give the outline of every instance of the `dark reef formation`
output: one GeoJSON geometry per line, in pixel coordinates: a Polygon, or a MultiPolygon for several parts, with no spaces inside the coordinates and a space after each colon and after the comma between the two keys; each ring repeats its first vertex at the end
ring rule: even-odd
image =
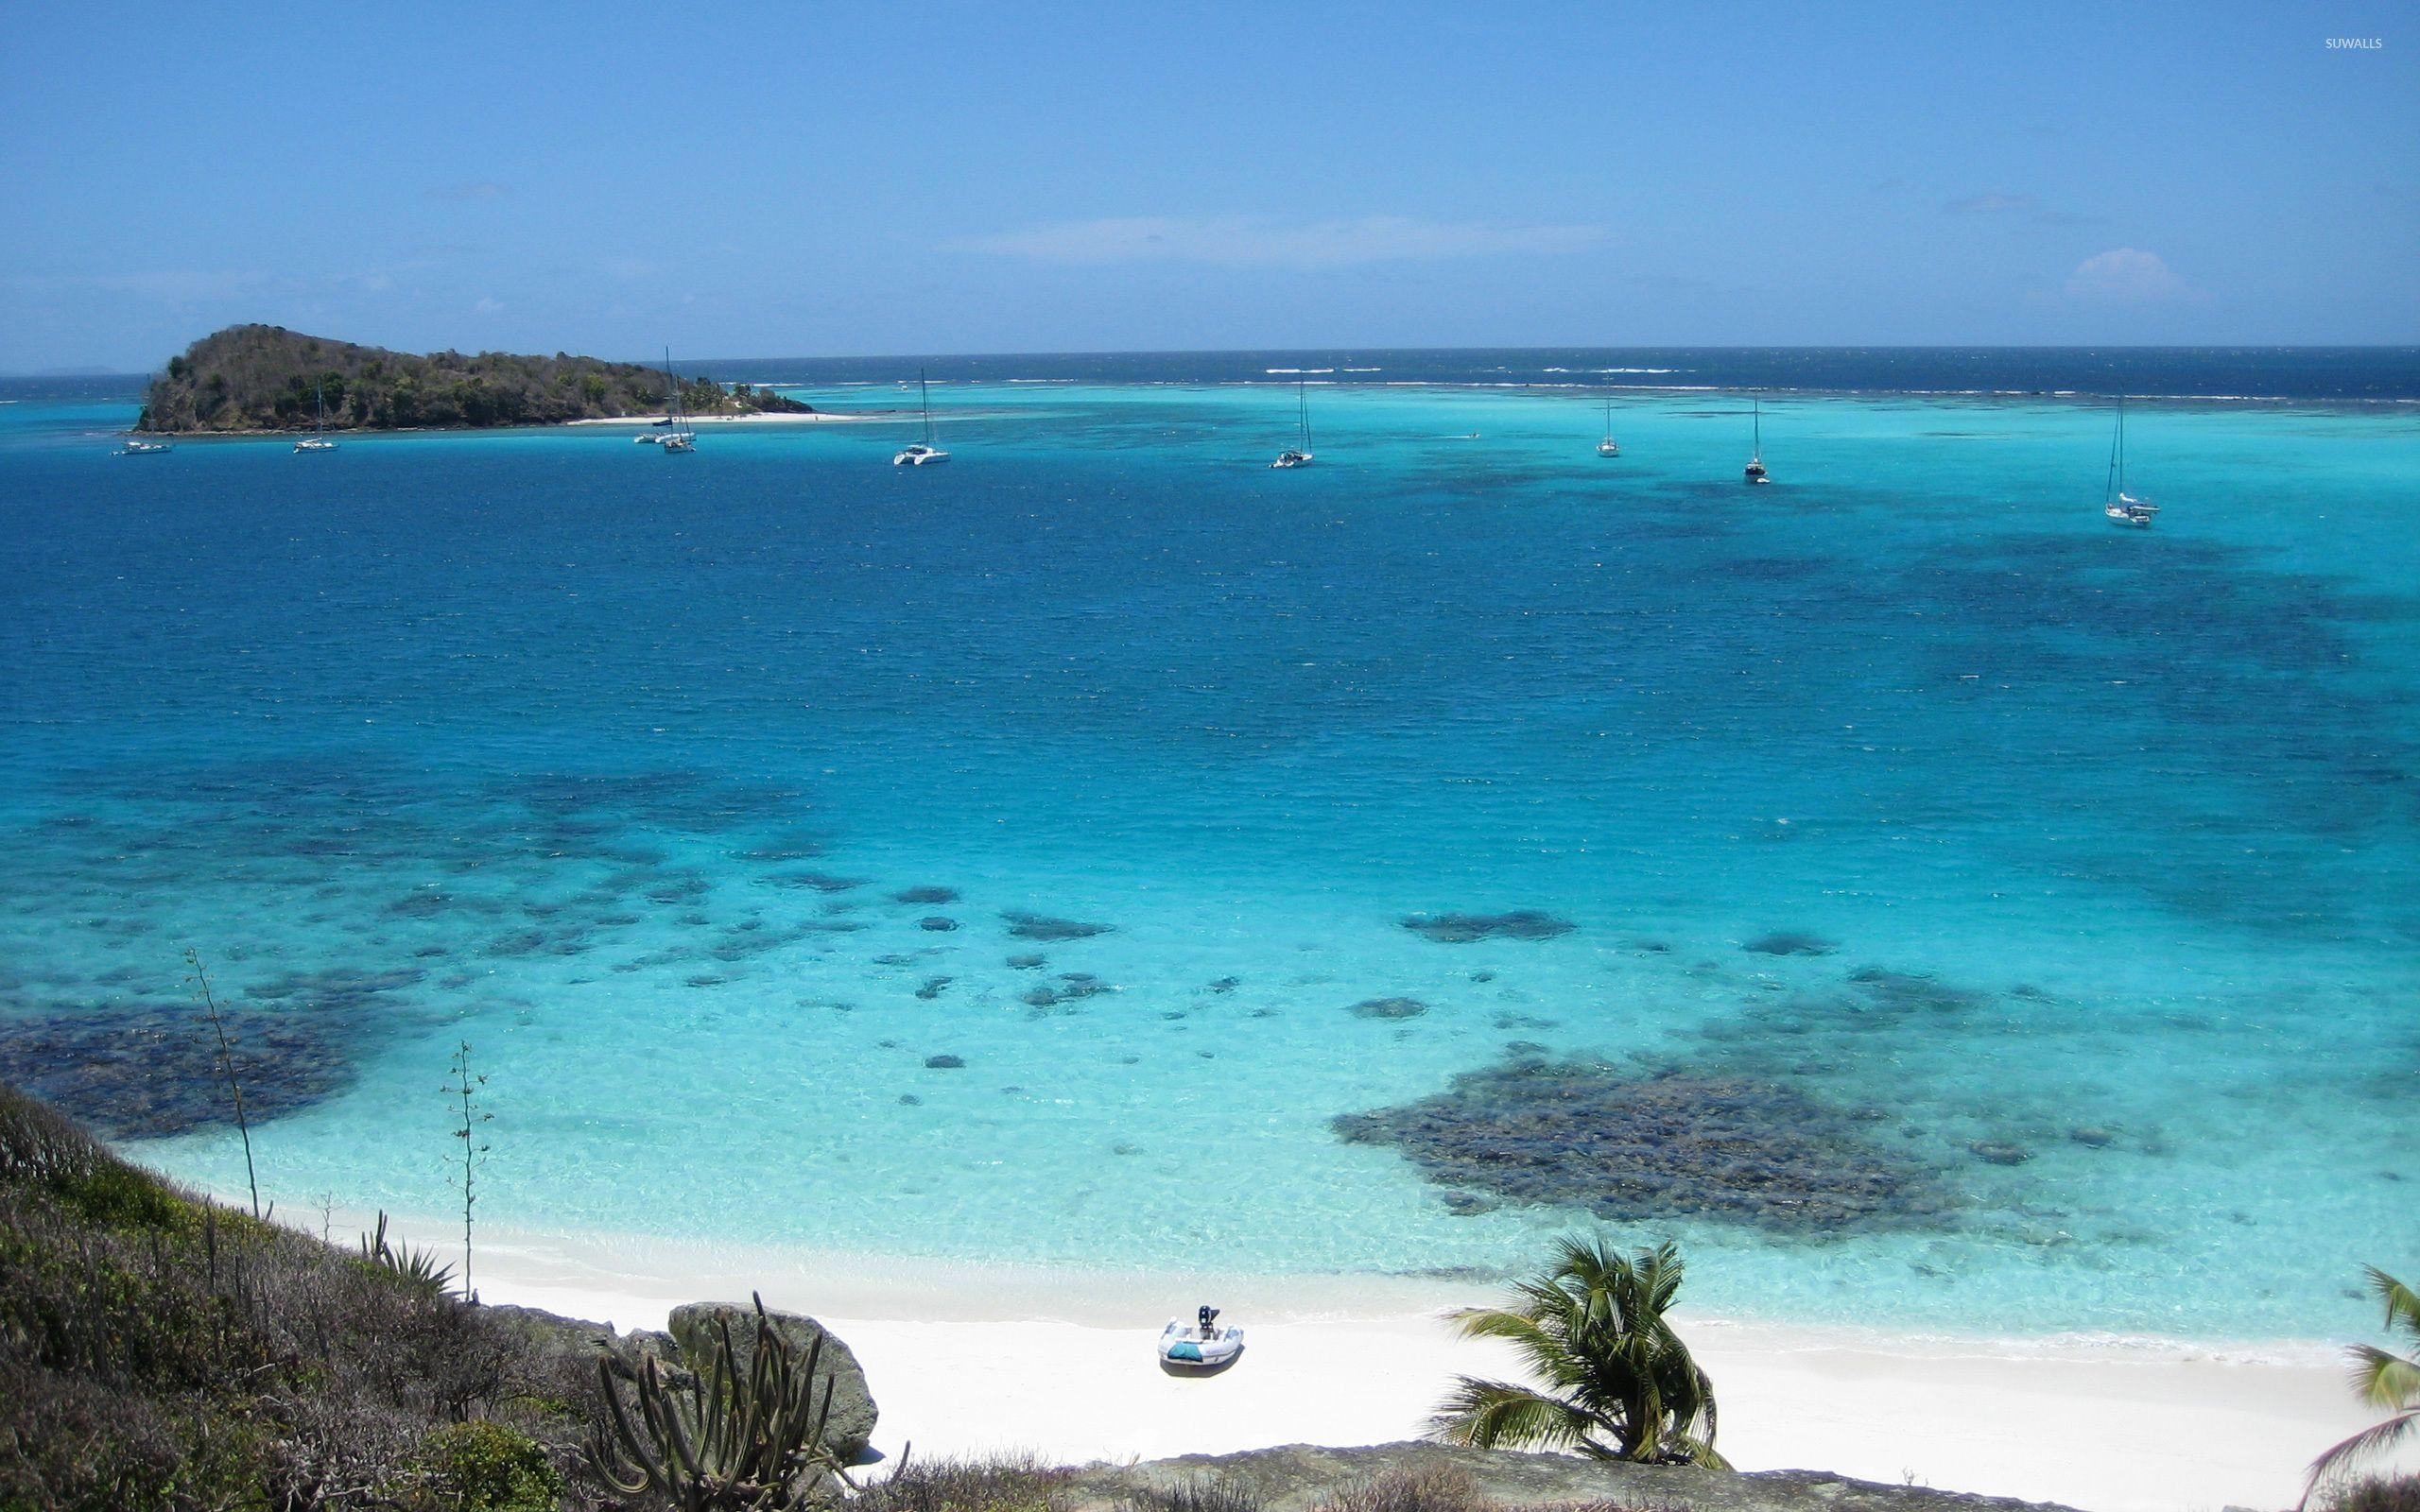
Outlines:
{"type": "Polygon", "coordinates": [[[1635,1071],[1594,1062],[1521,1060],[1461,1075],[1443,1093],[1395,1108],[1339,1116],[1332,1127],[1350,1143],[1393,1145],[1441,1184],[1521,1202],[1585,1208],[1600,1218],[1624,1222],[1703,1215],[1806,1237],[1854,1228],[1930,1225],[1945,1218],[1950,1202],[1931,1169],[1876,1142],[1867,1125],[1781,1082],[1688,1070],[1635,1071]]]}
{"type": "Polygon", "coordinates": [[[1002,916],[1012,937],[1035,941],[1057,942],[1086,938],[1113,932],[1115,925],[1086,922],[1020,911],[1007,911],[1002,916]]]}
{"type": "Polygon", "coordinates": [[[1438,915],[1411,915],[1401,920],[1403,927],[1439,943],[1469,943],[1495,938],[1538,941],[1554,938],[1572,932],[1576,926],[1567,920],[1535,910],[1516,910],[1497,915],[1452,913],[1438,915]]]}

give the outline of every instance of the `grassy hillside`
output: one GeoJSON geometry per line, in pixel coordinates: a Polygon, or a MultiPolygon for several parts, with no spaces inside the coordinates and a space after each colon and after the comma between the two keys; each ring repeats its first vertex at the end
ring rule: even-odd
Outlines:
{"type": "Polygon", "coordinates": [[[183,1509],[388,1508],[399,1512],[523,1512],[598,1504],[581,1488],[579,1446],[599,1405],[591,1356],[540,1348],[506,1310],[477,1308],[450,1296],[426,1262],[409,1254],[362,1255],[198,1199],[110,1155],[58,1112],[0,1084],[0,1512],[180,1512],[183,1509]]]}
{"type": "MultiPolygon", "coordinates": [[[[315,423],[315,388],[332,430],[516,426],[664,413],[667,386],[660,369],[559,353],[552,357],[445,352],[423,356],[310,336],[265,324],[229,327],[195,343],[147,387],[138,430],[173,434],[308,430],[315,423]]],[[[807,410],[810,406],[744,384],[729,388],[703,377],[683,383],[683,404],[695,415],[807,410]]]]}

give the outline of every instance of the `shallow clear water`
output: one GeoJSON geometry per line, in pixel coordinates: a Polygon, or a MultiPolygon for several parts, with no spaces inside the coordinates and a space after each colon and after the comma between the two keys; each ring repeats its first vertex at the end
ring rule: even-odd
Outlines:
{"type": "MultiPolygon", "coordinates": [[[[213,1104],[178,954],[198,946],[248,1035],[275,1048],[258,1158],[285,1203],[445,1207],[445,1057],[465,1038],[489,1076],[489,1219],[910,1254],[1232,1271],[1491,1269],[1522,1263],[1572,1211],[1454,1201],[1392,1148],[1341,1143],[1331,1118],[1426,1096],[1520,1050],[1789,1085],[1929,1171],[1952,1211],[1912,1225],[1785,1231],[1683,1215],[1628,1227],[1688,1241],[1700,1306],[1735,1314],[1998,1331],[2328,1335],[2366,1326],[2352,1278],[2420,1245],[2420,843],[2411,781],[2420,668],[2420,424],[2406,406],[2143,405],[2129,429],[2137,484],[2169,507],[2152,533],[2116,533],[2098,515],[2106,414],[2068,401],[1796,396],[1765,407],[1772,489],[1744,490],[1745,416],[1719,394],[1625,397],[1618,462],[1594,456],[1599,413],[1584,396],[1437,388],[1315,390],[1316,466],[1272,472],[1293,396],[1265,387],[1005,384],[938,388],[948,467],[892,470],[897,424],[709,433],[693,457],[666,458],[615,432],[362,438],[318,457],[271,442],[185,443],[164,457],[109,457],[122,405],[0,405],[0,1036],[19,1078],[175,1129],[213,1104]],[[1407,914],[1542,909],[1577,926],[1554,938],[1438,943],[1401,926],[1407,914]],[[1017,911],[1114,926],[1088,938],[1018,938],[1017,911]],[[1833,942],[1824,955],[1743,949],[1778,931],[1833,942]],[[1357,1017],[1353,1004],[1401,995],[1427,1005],[1414,1019],[1357,1017]]],[[[218,1122],[131,1147],[195,1180],[241,1185],[233,1134],[218,1122]]],[[[899,402],[887,387],[804,390],[841,408],[899,402]]]]}

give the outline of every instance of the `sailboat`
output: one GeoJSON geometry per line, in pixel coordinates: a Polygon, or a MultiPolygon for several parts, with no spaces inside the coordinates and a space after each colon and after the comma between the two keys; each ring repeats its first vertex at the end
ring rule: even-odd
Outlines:
{"type": "Polygon", "coordinates": [[[127,436],[113,454],[117,455],[134,455],[162,454],[172,450],[172,444],[164,440],[151,440],[133,436],[127,436]]]}
{"type": "Polygon", "coordinates": [[[2115,428],[2104,497],[2104,517],[2114,524],[2143,528],[2152,524],[2158,507],[2135,498],[2125,492],[2125,462],[2123,445],[2123,397],[2121,393],[2117,400],[2115,428]]]}
{"type": "Polygon", "coordinates": [[[324,409],[321,385],[314,384],[316,427],[313,434],[297,439],[292,450],[297,453],[335,451],[338,444],[324,435],[324,409]]]}
{"type": "Polygon", "coordinates": [[[1611,418],[1612,402],[1609,395],[1604,401],[1605,433],[1597,447],[1597,455],[1602,457],[1617,457],[1620,454],[1620,448],[1612,432],[1611,418]]]}
{"type": "Polygon", "coordinates": [[[668,428],[656,443],[665,453],[693,453],[695,444],[695,436],[684,416],[679,384],[674,374],[667,348],[666,352],[665,369],[667,386],[667,405],[666,423],[668,428]]]}
{"type": "Polygon", "coordinates": [[[949,453],[934,447],[928,387],[925,371],[920,369],[919,382],[923,419],[923,441],[909,445],[893,455],[894,466],[919,466],[949,460],[949,453]]]}
{"type": "Polygon", "coordinates": [[[1752,400],[1752,458],[1743,471],[1745,482],[1751,485],[1765,485],[1772,481],[1761,459],[1760,400],[1752,400]]]}
{"type": "Polygon", "coordinates": [[[1300,445],[1282,451],[1271,464],[1274,469],[1290,469],[1305,465],[1313,460],[1307,415],[1307,401],[1306,379],[1298,379],[1298,399],[1300,409],[1300,445]]]}

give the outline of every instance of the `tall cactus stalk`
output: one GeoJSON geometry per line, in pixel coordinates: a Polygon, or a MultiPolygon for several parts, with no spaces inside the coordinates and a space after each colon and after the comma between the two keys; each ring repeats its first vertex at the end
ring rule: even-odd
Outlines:
{"type": "Polygon", "coordinates": [[[840,1460],[821,1440],[834,1394],[827,1382],[819,1401],[814,1380],[822,1342],[815,1339],[801,1361],[794,1347],[774,1331],[757,1296],[755,1345],[743,1382],[727,1319],[717,1319],[717,1342],[707,1370],[675,1385],[652,1355],[635,1372],[610,1354],[599,1358],[600,1382],[610,1411],[610,1431],[599,1427],[589,1452],[602,1479],[627,1496],[651,1491],[670,1497],[686,1512],[773,1512],[803,1503],[818,1470],[844,1476],[840,1460]],[[631,1402],[626,1407],[617,1380],[631,1383],[631,1402]]]}

